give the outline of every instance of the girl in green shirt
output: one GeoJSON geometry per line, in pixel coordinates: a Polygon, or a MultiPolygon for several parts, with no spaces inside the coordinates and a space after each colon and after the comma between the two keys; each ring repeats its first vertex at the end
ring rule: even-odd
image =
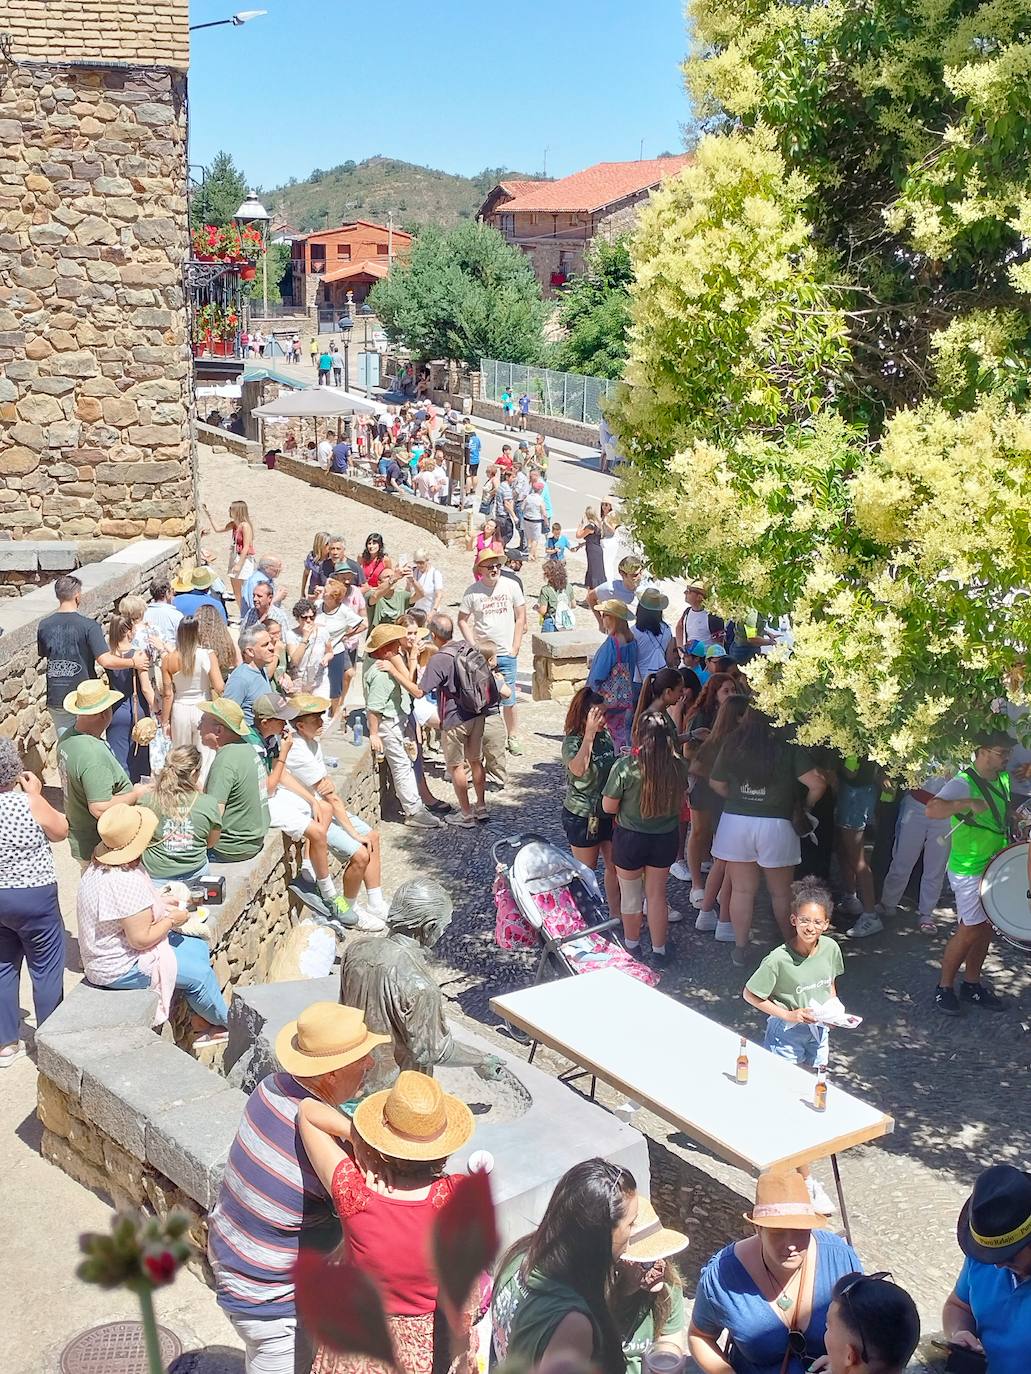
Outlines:
{"type": "Polygon", "coordinates": [[[140,804],[157,814],[158,823],[151,841],[142,856],[143,866],[154,879],[184,881],[200,876],[208,866],[208,849],[216,846],[221,830],[221,816],[218,803],[198,788],[202,762],[200,753],[193,745],[176,746],[170,751],[151,791],[142,797],[140,804]]]}
{"type": "Polygon", "coordinates": [[[604,700],[601,694],[586,686],[577,692],[570,703],[565,722],[565,736],[562,746],[562,759],[566,769],[567,785],[561,816],[563,828],[573,856],[593,871],[600,855],[604,866],[604,885],[611,916],[618,917],[620,913],[619,888],[612,857],[612,819],[602,810],[602,792],[615,762],[614,742],[605,726],[604,700]]]}

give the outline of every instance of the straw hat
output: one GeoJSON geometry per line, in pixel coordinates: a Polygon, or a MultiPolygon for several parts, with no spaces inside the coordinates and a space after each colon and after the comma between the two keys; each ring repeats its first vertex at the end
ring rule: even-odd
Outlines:
{"type": "Polygon", "coordinates": [[[596,604],[595,609],[599,615],[611,615],[628,622],[631,614],[628,607],[623,601],[617,599],[609,599],[596,604]]]}
{"type": "Polygon", "coordinates": [[[253,712],[255,719],[291,721],[299,714],[294,703],[279,693],[273,692],[263,694],[254,700],[253,707],[253,712]]]}
{"type": "Polygon", "coordinates": [[[407,1069],[401,1072],[392,1088],[373,1094],[358,1104],[353,1116],[354,1127],[370,1147],[391,1158],[428,1161],[443,1159],[462,1146],[473,1135],[474,1119],[469,1107],[454,1096],[444,1093],[436,1079],[407,1069]]]}
{"type": "Polygon", "coordinates": [[[639,594],[638,601],[638,609],[655,610],[661,611],[667,608],[670,600],[655,587],[649,587],[639,594]]]}
{"type": "Polygon", "coordinates": [[[488,546],[483,549],[477,556],[475,562],[475,567],[478,568],[490,562],[501,562],[503,555],[495,550],[488,546]]]}
{"type": "Polygon", "coordinates": [[[111,688],[105,683],[96,679],[84,679],[75,689],[64,698],[63,709],[73,715],[90,715],[99,714],[123,699],[123,694],[111,688]]]}
{"type": "Polygon", "coordinates": [[[638,1214],[628,1243],[620,1258],[638,1263],[652,1263],[679,1253],[688,1247],[689,1241],[686,1235],[673,1229],[664,1227],[649,1199],[641,1198],[638,1214]]]}
{"type": "Polygon", "coordinates": [[[685,582],[685,591],[691,590],[698,591],[704,594],[707,592],[707,585],[702,581],[698,579],[690,579],[685,582]]]}
{"type": "Polygon", "coordinates": [[[295,695],[291,700],[290,704],[297,718],[310,715],[323,715],[332,707],[329,699],[306,693],[295,695]]]}
{"type": "Polygon", "coordinates": [[[806,1182],[796,1169],[788,1172],[767,1172],[760,1175],[756,1185],[755,1201],[752,1212],[743,1214],[745,1220],[758,1227],[801,1230],[821,1229],[828,1225],[827,1219],[816,1211],[809,1194],[806,1182]]]}
{"type": "Polygon", "coordinates": [[[173,590],[179,593],[208,590],[213,584],[216,577],[208,567],[195,567],[188,570],[183,568],[173,581],[173,590]]]}
{"type": "Polygon", "coordinates": [[[95,848],[93,857],[96,862],[107,865],[122,865],[140,858],[152,839],[158,823],[158,815],[147,807],[119,803],[108,808],[99,818],[97,828],[102,842],[95,848]]]}
{"type": "Polygon", "coordinates": [[[211,714],[222,723],[234,731],[242,738],[246,738],[248,734],[248,729],[242,708],[236,701],[223,697],[216,697],[208,701],[197,703],[197,709],[207,714],[211,714]]]}
{"type": "Polygon", "coordinates": [[[317,1077],[357,1062],[377,1047],[391,1042],[391,1036],[370,1032],[359,1009],[323,1001],[311,1004],[294,1020],[286,1023],[275,1039],[275,1054],[284,1071],[300,1077],[317,1077]]]}
{"type": "Polygon", "coordinates": [[[375,626],[369,635],[366,644],[366,652],[372,654],[408,636],[410,632],[408,627],[383,622],[375,626]]]}

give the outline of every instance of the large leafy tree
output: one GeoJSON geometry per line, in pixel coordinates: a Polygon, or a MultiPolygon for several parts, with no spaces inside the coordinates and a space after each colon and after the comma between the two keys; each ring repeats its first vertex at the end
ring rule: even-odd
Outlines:
{"type": "Polygon", "coordinates": [[[597,240],[590,250],[582,273],[574,277],[562,293],[558,319],[567,332],[555,352],[555,366],[566,371],[614,379],[622,376],[627,356],[627,338],[629,326],[629,289],[634,273],[627,236],[621,236],[613,241],[597,240]]]}
{"type": "Polygon", "coordinates": [[[712,579],[724,609],[791,613],[794,649],[753,669],[761,702],[778,718],[799,724],[802,735],[909,770],[961,746],[972,716],[984,713],[1006,670],[1031,644],[1027,502],[1031,496],[1031,428],[1026,413],[1031,336],[1031,7],[1008,0],[692,0],[694,47],[685,71],[701,128],[695,166],[656,193],[635,237],[628,383],[608,413],[629,460],[626,486],[633,521],[660,567],[687,567],[712,579]]]}
{"type": "Polygon", "coordinates": [[[447,232],[429,225],[420,232],[409,252],[373,290],[370,301],[391,339],[404,343],[418,358],[449,357],[477,366],[484,355],[519,363],[536,363],[543,357],[545,310],[532,268],[520,251],[511,247],[497,230],[480,223],[468,223],[447,232]]]}

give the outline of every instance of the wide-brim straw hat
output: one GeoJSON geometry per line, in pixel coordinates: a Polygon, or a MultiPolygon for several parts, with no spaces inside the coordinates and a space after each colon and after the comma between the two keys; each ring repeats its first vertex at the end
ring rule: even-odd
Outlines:
{"type": "Polygon", "coordinates": [[[255,719],[291,721],[295,719],[298,713],[295,704],[284,695],[276,692],[263,694],[254,700],[252,709],[255,719]]]}
{"type": "Polygon", "coordinates": [[[248,734],[248,728],[242,707],[236,702],[224,697],[215,697],[208,701],[197,703],[197,708],[202,712],[212,715],[242,738],[246,738],[248,734]]]}
{"type": "Polygon", "coordinates": [[[648,1199],[641,1199],[638,1214],[628,1243],[620,1258],[637,1263],[653,1263],[679,1253],[688,1247],[689,1241],[686,1235],[674,1229],[665,1227],[648,1199]]]}
{"type": "Polygon", "coordinates": [[[183,568],[173,581],[173,590],[179,593],[208,590],[216,580],[214,574],[209,568],[196,567],[188,570],[183,568]]]}
{"type": "Polygon", "coordinates": [[[329,699],[306,693],[301,693],[291,698],[290,703],[296,718],[311,715],[324,715],[330,708],[332,703],[329,699]]]}
{"type": "Polygon", "coordinates": [[[690,590],[698,591],[704,594],[708,589],[706,583],[699,579],[690,579],[685,582],[685,591],[690,590]]]}
{"type": "Polygon", "coordinates": [[[64,710],[76,716],[99,714],[123,699],[123,694],[97,679],[84,679],[76,688],[64,698],[63,705],[64,710]]]}
{"type": "Polygon", "coordinates": [[[638,609],[655,610],[665,610],[669,605],[669,598],[660,592],[657,588],[649,587],[639,594],[637,605],[638,609]]]}
{"type": "Polygon", "coordinates": [[[755,1199],[752,1212],[743,1214],[745,1220],[757,1227],[800,1230],[823,1229],[829,1224],[826,1218],[817,1212],[809,1195],[807,1184],[797,1170],[785,1172],[769,1172],[761,1174],[757,1180],[755,1199]]]}
{"type": "Polygon", "coordinates": [[[370,1032],[360,1009],[321,1000],[310,1005],[296,1019],[286,1023],[275,1039],[275,1054],[283,1070],[296,1076],[312,1078],[348,1066],[364,1058],[378,1046],[391,1043],[391,1036],[370,1032]]]}
{"type": "Polygon", "coordinates": [[[118,803],[106,809],[99,819],[97,827],[102,842],[94,849],[94,861],[106,865],[119,865],[138,860],[150,843],[158,824],[158,815],[147,807],[118,803]]]}
{"type": "Polygon", "coordinates": [[[497,562],[500,564],[503,560],[503,555],[497,551],[487,546],[477,556],[475,560],[475,567],[478,568],[490,562],[497,562]]]}
{"type": "Polygon", "coordinates": [[[623,601],[616,599],[610,599],[597,603],[595,610],[601,615],[611,615],[628,622],[631,614],[628,607],[623,601]]]}
{"type": "Polygon", "coordinates": [[[410,632],[409,627],[388,623],[381,623],[373,628],[366,641],[366,653],[374,653],[408,636],[410,632]]]}
{"type": "Polygon", "coordinates": [[[374,1094],[359,1103],[353,1114],[354,1126],[363,1141],[376,1151],[391,1158],[420,1161],[430,1161],[444,1159],[467,1142],[474,1132],[474,1119],[469,1107],[458,1098],[444,1092],[435,1078],[413,1071],[402,1071],[391,1088],[374,1094]]]}

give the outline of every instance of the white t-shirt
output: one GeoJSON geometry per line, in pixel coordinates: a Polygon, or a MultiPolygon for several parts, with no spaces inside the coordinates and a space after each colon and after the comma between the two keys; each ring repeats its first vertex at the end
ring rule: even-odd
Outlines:
{"type": "Polygon", "coordinates": [[[362,621],[353,608],[348,605],[346,601],[342,601],[333,611],[321,611],[316,618],[316,628],[322,630],[333,644],[334,656],[340,653],[347,647],[345,642],[361,626],[362,621]]]}
{"type": "Polygon", "coordinates": [[[681,621],[683,628],[683,637],[685,645],[699,640],[707,647],[715,642],[709,632],[709,613],[705,610],[695,610],[688,607],[683,614],[681,621]]]}
{"type": "Polygon", "coordinates": [[[415,480],[415,493],[423,499],[432,500],[436,489],[436,479],[434,471],[420,470],[417,474],[415,480]]]}
{"type": "Polygon", "coordinates": [[[320,741],[314,740],[314,751],[306,740],[298,735],[294,740],[286,759],[286,768],[294,778],[304,786],[312,789],[327,776],[328,769],[324,757],[320,741]]]}
{"type": "Polygon", "coordinates": [[[329,469],[332,460],[333,450],[333,446],[327,439],[319,442],[317,449],[317,459],[319,463],[325,470],[329,469]]]}
{"type": "Polygon", "coordinates": [[[663,623],[658,637],[649,631],[641,631],[635,628],[631,630],[637,646],[638,658],[635,681],[643,682],[648,675],[666,667],[665,651],[672,638],[672,633],[667,625],[663,623]]]}
{"type": "Polygon", "coordinates": [[[443,587],[443,576],[437,569],[430,565],[422,575],[414,567],[412,575],[413,580],[419,588],[420,594],[413,604],[413,609],[423,610],[428,613],[432,611],[434,600],[438,591],[443,587]]]}
{"type": "Polygon", "coordinates": [[[513,650],[516,616],[518,609],[525,606],[525,598],[521,589],[513,578],[499,578],[492,592],[483,582],[474,582],[465,592],[460,607],[460,614],[471,616],[475,643],[484,652],[511,655],[513,650]]]}
{"type": "Polygon", "coordinates": [[[532,491],[526,496],[523,505],[523,516],[524,520],[543,523],[546,518],[546,507],[542,494],[532,491]]]}

